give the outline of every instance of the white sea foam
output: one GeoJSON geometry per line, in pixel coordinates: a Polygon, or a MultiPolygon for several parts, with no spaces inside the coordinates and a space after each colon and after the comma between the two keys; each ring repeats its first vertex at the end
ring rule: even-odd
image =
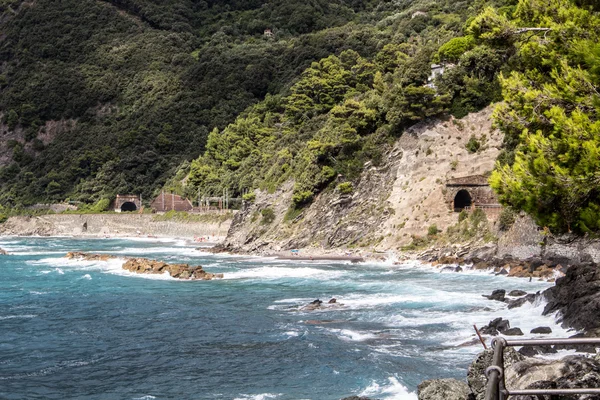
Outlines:
{"type": "Polygon", "coordinates": [[[347,341],[352,341],[359,342],[368,340],[372,340],[378,338],[376,334],[369,332],[363,332],[355,331],[347,329],[326,329],[326,330],[335,334],[341,339],[347,341]]]}
{"type": "Polygon", "coordinates": [[[90,274],[87,274],[83,275],[80,279],[92,280],[92,278],[90,274]]]}
{"type": "Polygon", "coordinates": [[[55,270],[58,274],[63,275],[64,275],[64,271],[60,268],[55,268],[55,270]]]}
{"type": "Polygon", "coordinates": [[[25,314],[21,315],[14,315],[0,316],[0,320],[17,319],[25,319],[36,318],[37,316],[38,315],[28,314],[25,314]]]}
{"type": "Polygon", "coordinates": [[[260,400],[275,399],[280,396],[282,394],[264,393],[262,394],[253,395],[247,394],[242,394],[238,395],[241,397],[237,397],[233,400],[260,400]]]}
{"type": "Polygon", "coordinates": [[[385,399],[392,400],[417,400],[417,396],[415,393],[409,392],[407,388],[399,382],[396,377],[389,377],[387,383],[383,384],[373,381],[366,389],[359,394],[359,396],[365,396],[369,397],[374,396],[385,399]]]}
{"type": "Polygon", "coordinates": [[[242,269],[238,271],[225,274],[224,279],[271,279],[294,278],[307,278],[334,279],[347,274],[343,271],[333,271],[314,268],[304,267],[291,268],[285,267],[265,266],[263,267],[242,269]]]}
{"type": "Polygon", "coordinates": [[[132,399],[135,400],[149,400],[156,399],[156,397],[151,395],[145,395],[145,396],[134,398],[132,399]]]}

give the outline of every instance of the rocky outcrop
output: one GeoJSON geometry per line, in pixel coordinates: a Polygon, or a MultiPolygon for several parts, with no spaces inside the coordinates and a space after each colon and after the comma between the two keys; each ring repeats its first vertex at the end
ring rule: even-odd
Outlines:
{"type": "Polygon", "coordinates": [[[214,274],[204,271],[201,266],[191,266],[187,264],[170,264],[160,261],[150,260],[143,258],[131,258],[123,265],[123,269],[133,272],[143,274],[164,274],[166,271],[173,278],[193,280],[209,280],[223,278],[223,274],[214,274]]]}
{"type": "Polygon", "coordinates": [[[82,260],[89,261],[108,261],[108,260],[116,258],[116,257],[111,255],[105,254],[96,254],[80,252],[68,252],[65,258],[82,260]]]}
{"type": "MultiPolygon", "coordinates": [[[[511,365],[511,367],[506,369],[506,383],[508,388],[530,389],[539,388],[558,389],[589,388],[596,388],[600,387],[600,362],[591,358],[580,356],[568,356],[558,360],[545,360],[533,358],[527,358],[511,365]]],[[[537,396],[513,396],[512,398],[519,400],[537,400],[537,396]]],[[[585,397],[574,396],[560,396],[562,400],[584,398],[585,397]]],[[[600,398],[599,396],[586,396],[585,398],[591,400],[600,398]]]]}
{"type": "MultiPolygon", "coordinates": [[[[130,258],[123,264],[122,268],[131,272],[142,274],[163,274],[167,273],[174,278],[189,280],[210,280],[223,278],[223,274],[217,273],[218,274],[209,273],[203,270],[202,266],[191,266],[187,264],[170,264],[160,261],[141,258],[130,258]]],[[[68,252],[65,258],[92,261],[108,261],[117,257],[106,254],[93,254],[81,252],[68,252]]]]}
{"type": "MultiPolygon", "coordinates": [[[[493,349],[488,349],[479,354],[475,360],[468,369],[467,378],[468,385],[476,400],[484,400],[486,384],[487,384],[487,379],[485,375],[485,370],[493,363],[493,349]]],[[[504,356],[504,364],[506,368],[518,362],[522,361],[526,358],[511,348],[506,348],[504,356]]]]}
{"type": "Polygon", "coordinates": [[[418,387],[418,400],[469,400],[472,398],[470,393],[469,386],[464,382],[453,379],[435,379],[422,382],[418,387]]]}
{"type": "Polygon", "coordinates": [[[339,303],[338,303],[336,298],[332,298],[326,303],[319,299],[317,299],[311,302],[305,306],[301,307],[300,310],[305,311],[311,311],[323,309],[334,308],[342,307],[344,305],[339,303]]]}
{"type": "Polygon", "coordinates": [[[565,276],[557,280],[555,286],[543,292],[543,295],[548,301],[543,313],[545,315],[558,311],[563,326],[573,328],[579,330],[591,331],[600,329],[600,269],[597,264],[588,263],[570,267],[567,271],[565,276]]]}

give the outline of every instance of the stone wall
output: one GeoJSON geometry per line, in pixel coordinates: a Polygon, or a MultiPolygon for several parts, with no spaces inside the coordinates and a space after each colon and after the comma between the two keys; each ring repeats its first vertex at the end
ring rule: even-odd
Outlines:
{"type": "Polygon", "coordinates": [[[222,237],[226,236],[232,220],[221,222],[181,222],[172,220],[164,221],[155,221],[155,215],[149,214],[56,214],[36,217],[13,217],[0,226],[0,235],[37,235],[46,236],[50,235],[57,236],[63,235],[88,236],[131,236],[188,237],[201,236],[222,237]]]}

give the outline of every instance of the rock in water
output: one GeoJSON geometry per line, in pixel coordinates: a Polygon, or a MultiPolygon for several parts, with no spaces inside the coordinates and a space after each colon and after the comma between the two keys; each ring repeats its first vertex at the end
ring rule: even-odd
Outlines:
{"type": "Polygon", "coordinates": [[[562,320],[562,326],[586,331],[600,328],[600,268],[595,264],[588,263],[570,267],[567,271],[565,276],[557,280],[555,286],[543,292],[543,294],[548,301],[543,313],[545,315],[558,311],[562,320]]]}
{"type": "Polygon", "coordinates": [[[504,335],[511,336],[523,336],[524,334],[520,328],[516,327],[508,329],[502,332],[504,335]]]}
{"type": "Polygon", "coordinates": [[[453,379],[435,379],[422,382],[418,387],[418,400],[468,400],[470,393],[469,386],[464,382],[453,379]]]}
{"type": "Polygon", "coordinates": [[[494,300],[503,302],[505,299],[505,297],[506,291],[502,289],[496,289],[498,290],[494,290],[491,295],[483,295],[483,297],[485,297],[491,300],[494,300]]]}
{"type": "Polygon", "coordinates": [[[66,254],[66,258],[73,259],[77,259],[89,261],[107,261],[107,260],[116,258],[117,257],[111,255],[105,254],[93,254],[81,252],[69,252],[66,254]]]}
{"type": "Polygon", "coordinates": [[[528,295],[526,294],[528,293],[522,290],[513,290],[507,294],[510,296],[517,297],[528,295]]]}
{"type": "Polygon", "coordinates": [[[154,260],[150,260],[142,258],[131,258],[123,265],[123,269],[136,273],[147,274],[163,274],[167,271],[171,277],[180,279],[201,280],[210,280],[223,278],[223,274],[214,274],[204,271],[201,266],[191,266],[187,264],[170,264],[163,262],[154,260]]]}
{"type": "Polygon", "coordinates": [[[8,251],[7,253],[4,249],[0,248],[0,255],[8,255],[8,251]]]}
{"type": "Polygon", "coordinates": [[[530,333],[535,334],[548,334],[552,333],[552,329],[549,327],[538,327],[531,330],[530,333]]]}

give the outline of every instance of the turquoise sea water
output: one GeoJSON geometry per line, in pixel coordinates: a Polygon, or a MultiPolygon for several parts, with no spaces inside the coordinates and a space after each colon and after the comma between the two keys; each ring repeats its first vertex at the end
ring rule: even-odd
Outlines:
{"type": "Polygon", "coordinates": [[[498,288],[535,291],[549,287],[548,283],[506,278],[478,272],[442,273],[437,269],[408,264],[293,263],[262,258],[213,255],[193,249],[194,245],[183,241],[115,239],[80,240],[68,238],[0,238],[0,246],[12,254],[0,257],[0,399],[301,399],[326,400],[359,394],[381,399],[416,399],[416,387],[422,380],[439,377],[465,378],[467,367],[481,346],[456,346],[473,339],[473,323],[482,326],[495,316],[507,317],[525,332],[539,325],[553,326],[555,336],[565,335],[551,317],[540,317],[542,304],[508,311],[503,303],[486,300],[480,295],[498,288]],[[224,281],[178,281],[165,276],[138,276],[121,270],[122,259],[102,263],[65,260],[65,252],[74,250],[132,256],[203,265],[207,271],[225,273],[224,281]],[[302,311],[300,307],[317,298],[327,300],[334,296],[343,306],[320,311],[302,311]]]}

